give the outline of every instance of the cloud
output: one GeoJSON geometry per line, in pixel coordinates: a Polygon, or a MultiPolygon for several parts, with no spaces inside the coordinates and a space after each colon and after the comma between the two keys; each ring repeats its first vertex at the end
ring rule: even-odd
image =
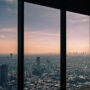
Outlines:
{"type": "Polygon", "coordinates": [[[82,18],[82,22],[88,22],[90,20],[88,18],[84,18],[83,20],[82,18]]]}
{"type": "Polygon", "coordinates": [[[32,36],[36,36],[49,37],[59,37],[60,35],[60,34],[59,30],[55,30],[58,32],[54,32],[52,31],[51,33],[51,31],[47,29],[39,30],[38,29],[36,30],[30,29],[30,30],[27,28],[25,28],[25,34],[32,36]]]}
{"type": "Polygon", "coordinates": [[[16,0],[5,0],[6,2],[10,2],[11,3],[15,1],[16,0]]]}
{"type": "Polygon", "coordinates": [[[60,33],[56,33],[44,32],[38,31],[36,32],[32,32],[30,33],[34,35],[38,35],[51,36],[58,36],[59,34],[60,33]]]}
{"type": "Polygon", "coordinates": [[[79,24],[88,23],[89,19],[89,17],[85,15],[75,13],[69,12],[67,14],[67,21],[71,24],[79,24]]]}
{"type": "Polygon", "coordinates": [[[0,35],[0,39],[2,39],[6,37],[4,35],[0,35]]]}
{"type": "Polygon", "coordinates": [[[10,32],[8,33],[12,32],[12,33],[17,31],[17,29],[15,28],[1,28],[0,31],[3,32],[10,32]]]}

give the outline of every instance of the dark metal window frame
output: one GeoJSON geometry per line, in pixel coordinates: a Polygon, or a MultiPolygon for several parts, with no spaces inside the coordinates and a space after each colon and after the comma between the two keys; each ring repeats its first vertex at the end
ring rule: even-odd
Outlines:
{"type": "MultiPolygon", "coordinates": [[[[18,68],[17,79],[18,81],[17,82],[18,88],[16,89],[20,90],[24,90],[24,2],[26,1],[22,0],[18,0],[18,66],[17,70],[18,68]]],[[[61,38],[60,43],[61,41],[61,73],[60,71],[61,75],[61,81],[60,79],[61,83],[61,90],[66,90],[66,11],[65,10],[61,10],[61,16],[60,14],[61,18],[61,22],[60,20],[61,24],[60,27],[61,25],[61,30],[60,34],[61,38]]]]}
{"type": "MultiPolygon", "coordinates": [[[[45,6],[49,7],[48,2],[46,1],[43,3],[43,0],[42,1],[42,3],[37,2],[41,0],[36,1],[38,0],[35,1],[36,3],[33,2],[33,0],[30,1],[28,0],[23,1],[25,0],[18,0],[18,66],[17,70],[18,68],[17,72],[18,70],[17,77],[18,82],[17,80],[18,85],[16,86],[18,86],[18,90],[24,90],[24,2],[28,1],[28,2],[41,5],[44,4],[45,6]]],[[[61,20],[59,21],[61,22],[60,25],[61,28],[59,29],[61,30],[60,34],[61,38],[60,36],[61,51],[61,55],[60,64],[61,64],[60,71],[60,75],[61,79],[60,82],[61,90],[66,90],[66,9],[63,10],[61,7],[61,10],[59,8],[59,3],[57,9],[59,9],[61,12],[60,13],[61,20]]],[[[51,4],[52,7],[55,8],[54,5],[51,4]]],[[[49,3],[50,5],[50,2],[49,3]]]]}
{"type": "Polygon", "coordinates": [[[18,68],[17,72],[18,70],[17,75],[17,89],[20,90],[24,90],[24,0],[18,0],[18,66],[17,70],[18,68]]]}

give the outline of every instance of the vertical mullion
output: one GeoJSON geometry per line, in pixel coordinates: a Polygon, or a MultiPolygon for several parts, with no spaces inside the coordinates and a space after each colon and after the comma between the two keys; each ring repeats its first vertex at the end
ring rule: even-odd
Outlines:
{"type": "Polygon", "coordinates": [[[65,10],[61,10],[61,90],[66,90],[66,11],[65,10]]]}
{"type": "Polygon", "coordinates": [[[17,75],[18,79],[17,77],[18,88],[16,89],[20,90],[24,90],[24,0],[18,0],[18,69],[17,67],[18,71],[17,75]]]}

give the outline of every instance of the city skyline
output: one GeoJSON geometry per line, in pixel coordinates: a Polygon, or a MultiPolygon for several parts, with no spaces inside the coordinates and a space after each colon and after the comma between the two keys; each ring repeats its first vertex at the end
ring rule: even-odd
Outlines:
{"type": "Polygon", "coordinates": [[[65,76],[64,74],[61,75],[63,67],[64,68],[66,68],[66,72],[65,70],[66,76],[66,84],[65,86],[67,90],[76,90],[90,87],[90,51],[89,53],[90,47],[90,41],[89,20],[89,16],[84,15],[70,12],[67,11],[66,28],[66,48],[67,46],[66,55],[66,67],[65,65],[63,66],[61,62],[60,43],[60,35],[61,31],[60,22],[60,10],[52,8],[42,6],[28,3],[24,3],[25,6],[24,11],[25,9],[24,18],[24,37],[24,63],[19,64],[18,60],[20,59],[18,55],[18,48],[17,50],[18,44],[18,8],[17,1],[19,0],[0,0],[0,90],[16,90],[20,87],[18,87],[18,82],[21,81],[18,77],[18,75],[19,75],[24,74],[22,78],[23,79],[22,83],[24,84],[23,90],[61,90],[62,86],[61,81],[62,75],[65,76]],[[22,67],[24,68],[21,68],[23,72],[20,74],[18,66],[19,67],[23,66],[22,67]]]}
{"type": "MultiPolygon", "coordinates": [[[[59,54],[60,52],[60,10],[55,9],[41,6],[32,4],[25,3],[25,54],[59,54]]],[[[12,52],[12,53],[16,54],[17,52],[17,2],[14,0],[2,0],[4,1],[0,1],[0,12],[1,10],[0,19],[0,54],[8,54],[12,52]]],[[[82,52],[89,53],[89,17],[84,15],[68,12],[67,13],[67,53],[71,53],[75,52],[82,53],[82,52]]]]}

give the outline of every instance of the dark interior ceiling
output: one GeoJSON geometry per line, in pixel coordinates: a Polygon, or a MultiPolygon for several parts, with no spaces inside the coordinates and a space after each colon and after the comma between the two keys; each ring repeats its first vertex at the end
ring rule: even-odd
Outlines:
{"type": "Polygon", "coordinates": [[[23,1],[28,2],[36,4],[50,7],[54,8],[61,9],[73,12],[84,14],[86,15],[90,15],[90,5],[89,0],[25,0],[23,1]]]}

